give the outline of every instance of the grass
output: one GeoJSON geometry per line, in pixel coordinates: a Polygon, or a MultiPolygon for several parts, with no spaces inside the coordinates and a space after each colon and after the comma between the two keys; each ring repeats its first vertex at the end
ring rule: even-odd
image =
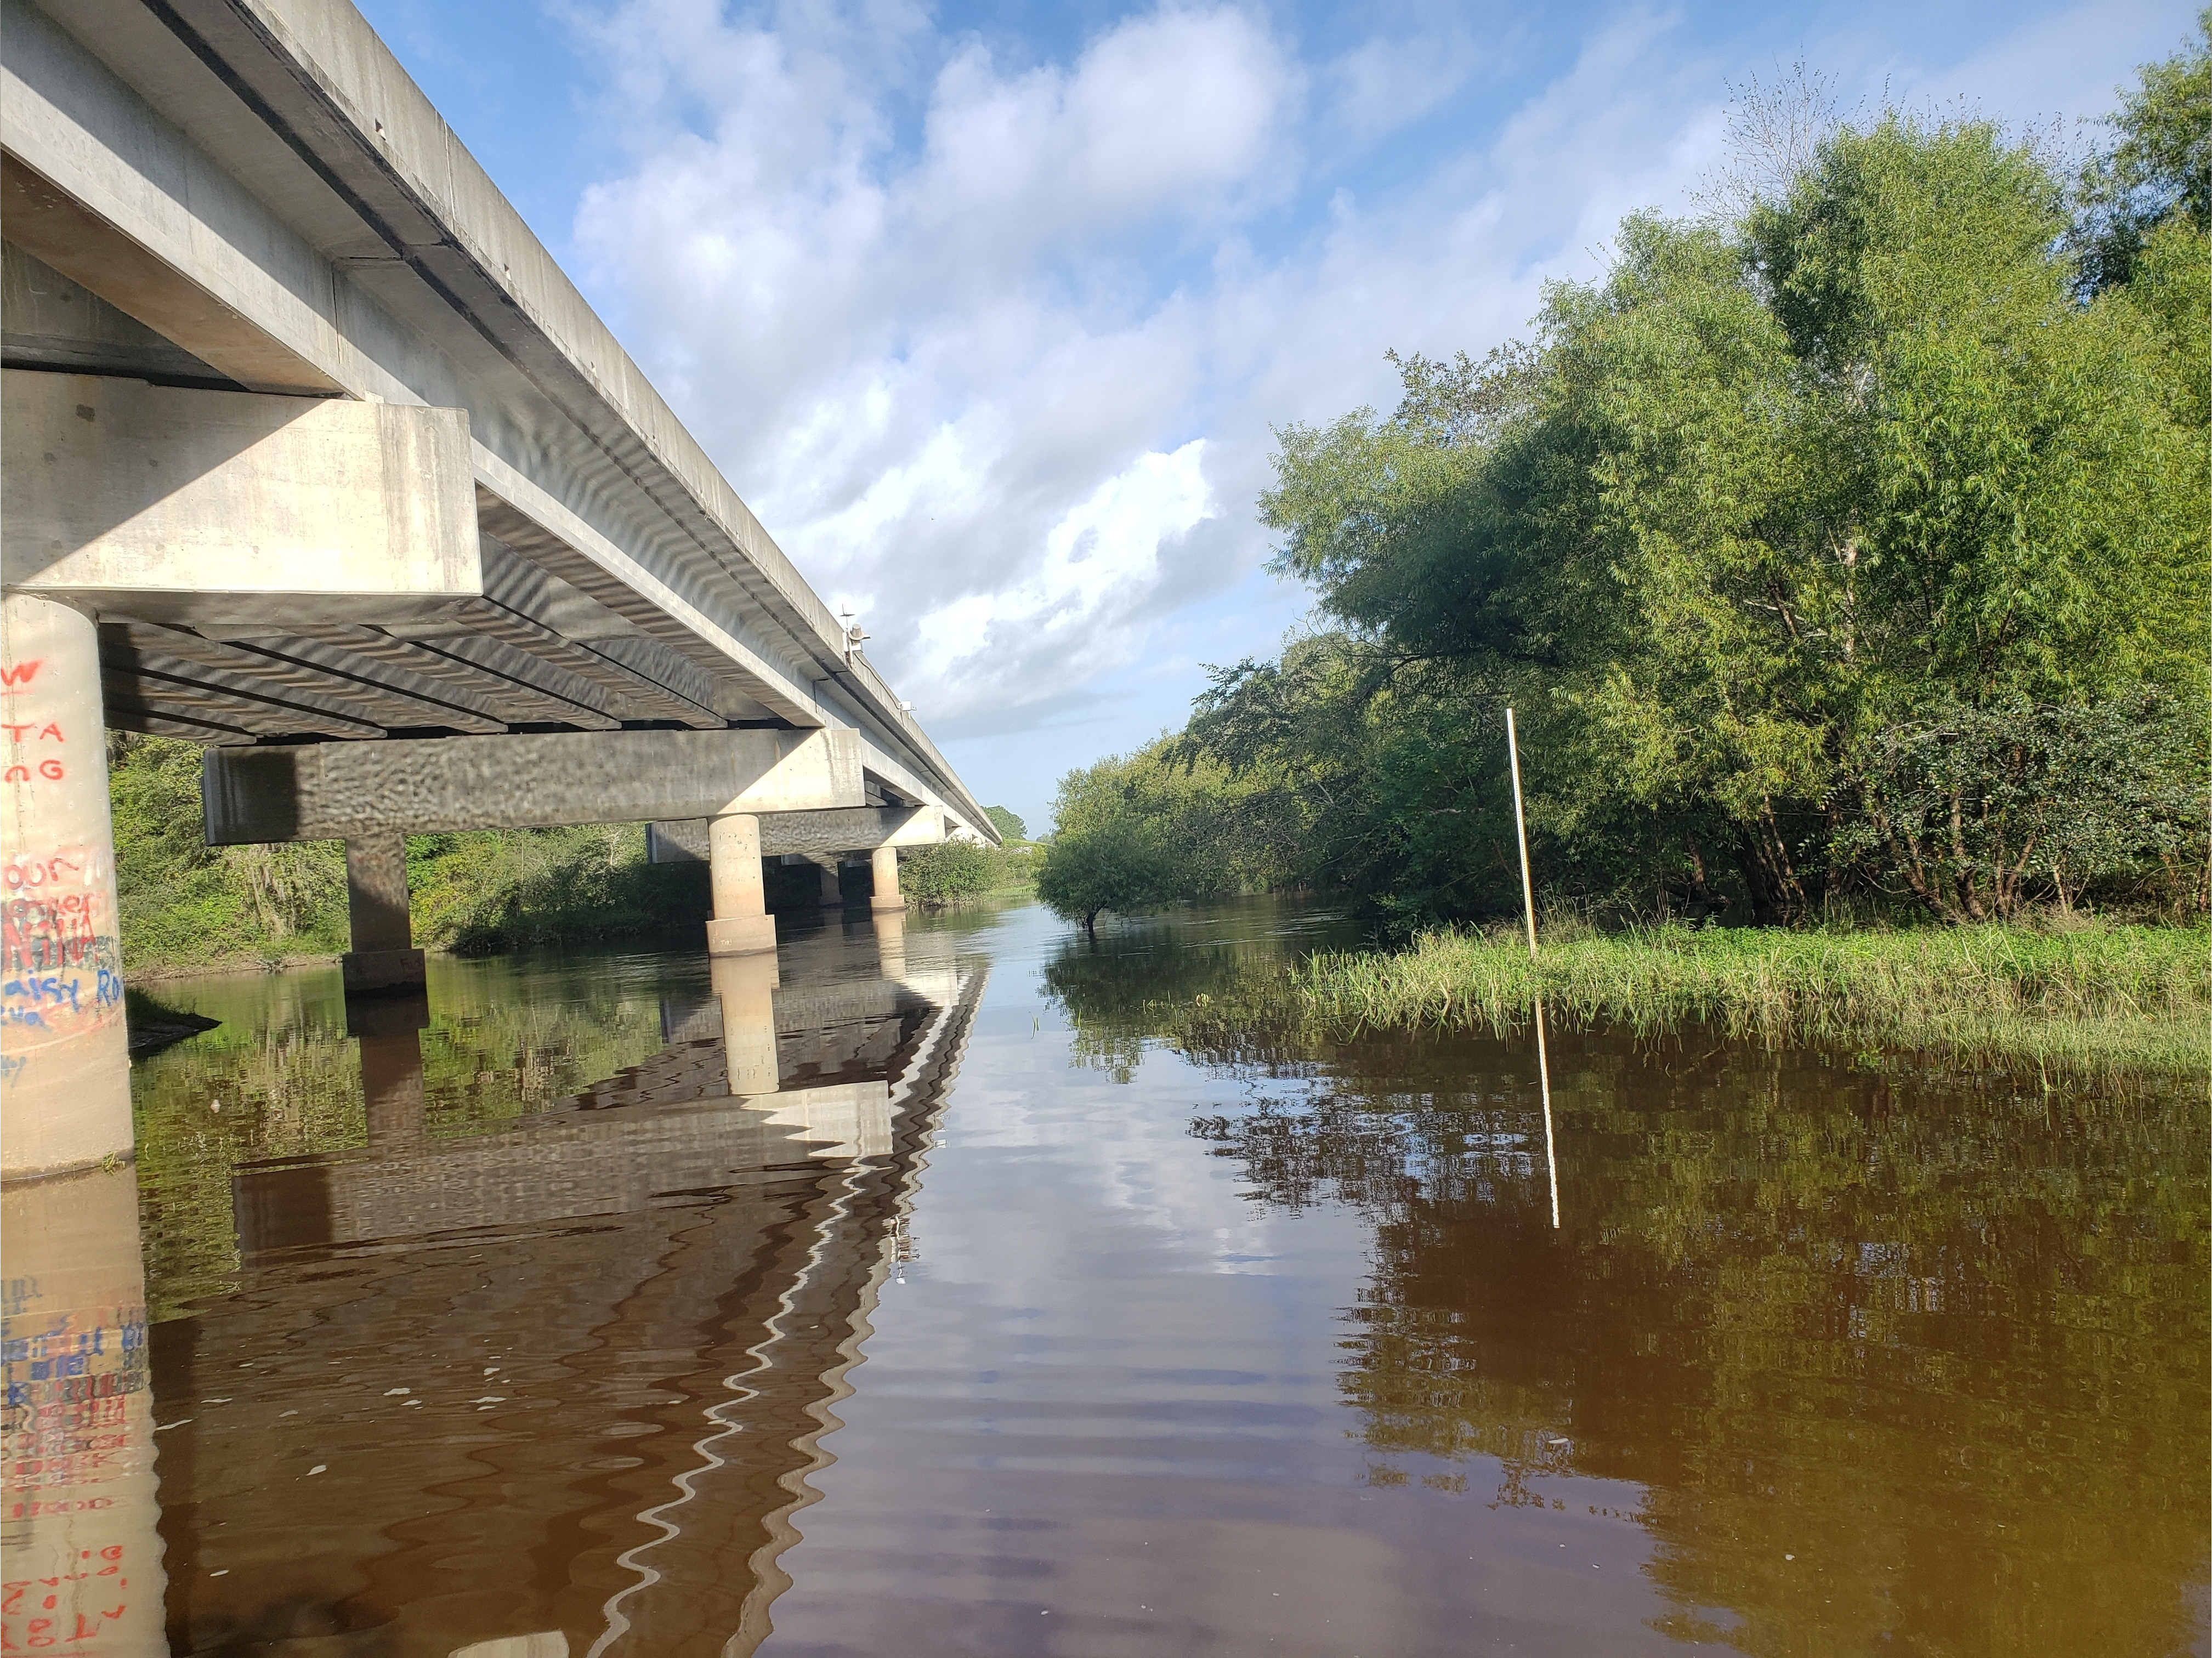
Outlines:
{"type": "Polygon", "coordinates": [[[2205,928],[2086,923],[2059,930],[1999,925],[1893,932],[1798,932],[1661,926],[1605,935],[1571,926],[1543,942],[1540,962],[1531,963],[1523,935],[1506,929],[1431,933],[1402,952],[1320,955],[1275,982],[1273,997],[1297,1023],[1334,1036],[1381,1030],[1460,1029],[1504,1034],[1524,1026],[1540,992],[1551,1020],[1627,1028],[1642,1035],[1696,1021],[1727,1035],[1766,1042],[1937,1050],[1960,1058],[2018,1059],[2069,1068],[2203,1069],[2212,1061],[2212,993],[2208,993],[2208,933],[2205,928]]]}

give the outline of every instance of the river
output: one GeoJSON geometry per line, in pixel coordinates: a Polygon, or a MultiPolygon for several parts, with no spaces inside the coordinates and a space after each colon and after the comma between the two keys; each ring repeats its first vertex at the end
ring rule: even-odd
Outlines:
{"type": "MultiPolygon", "coordinates": [[[[101,1507],[137,1604],[79,1649],[215,1653],[496,1658],[795,1655],[2201,1654],[2208,1650],[2207,1102],[2197,1083],[1962,1074],[1913,1058],[1555,1032],[1556,1229],[1534,1052],[1527,1042],[1431,1037],[1292,1048],[1231,1030],[1202,1053],[1163,1042],[1159,1013],[1356,934],[1329,912],[1255,900],[1081,933],[1032,906],[787,932],[775,981],[717,978],[696,952],[433,960],[427,1004],[346,1010],[335,970],[172,981],[161,998],[222,1023],[137,1066],[140,1157],[69,1199],[86,1217],[135,1184],[139,1259],[78,1265],[103,1283],[143,1280],[144,1324],[117,1314],[109,1451],[50,1462],[55,1498],[101,1507]]],[[[90,1578],[75,1592],[10,1589],[15,1642],[46,1592],[52,1637],[112,1588],[90,1578]]]]}

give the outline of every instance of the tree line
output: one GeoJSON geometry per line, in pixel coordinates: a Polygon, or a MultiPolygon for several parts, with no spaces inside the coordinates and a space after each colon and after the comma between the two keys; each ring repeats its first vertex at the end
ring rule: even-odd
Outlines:
{"type": "Polygon", "coordinates": [[[1621,223],[1602,279],[1551,283],[1525,337],[1476,358],[1396,357],[1403,393],[1395,411],[1283,428],[1261,516],[1279,537],[1272,568],[1312,586],[1317,618],[1275,659],[1218,669],[1182,730],[1065,778],[1039,892],[1085,920],[1175,898],[1273,887],[1330,889],[1403,926],[1481,917],[1518,902],[1503,714],[1517,710],[1534,852],[1552,894],[1587,906],[1784,924],[1871,906],[1959,922],[2087,903],[2207,907],[2208,380],[2212,355],[2212,9],[2180,53],[2142,70],[2085,161],[1971,112],[1834,114],[1811,76],[1738,100],[1730,162],[1691,217],[1640,212],[1621,223]]]}

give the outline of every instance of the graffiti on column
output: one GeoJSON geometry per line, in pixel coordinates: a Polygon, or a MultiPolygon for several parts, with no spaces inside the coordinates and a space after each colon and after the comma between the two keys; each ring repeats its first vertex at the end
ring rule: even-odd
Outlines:
{"type": "Polygon", "coordinates": [[[46,1308],[35,1278],[17,1278],[0,1285],[0,1350],[4,1350],[5,1414],[0,1416],[0,1465],[6,1472],[5,1526],[14,1570],[0,1586],[0,1651],[97,1650],[131,1619],[132,1577],[157,1564],[131,1558],[147,1549],[141,1509],[151,1479],[145,1309],[138,1302],[58,1309],[46,1308]]]}
{"type": "MultiPolygon", "coordinates": [[[[0,1024],[9,1035],[0,1081],[9,1079],[27,1064],[29,1050],[75,1037],[120,1017],[123,987],[107,850],[88,845],[18,846],[0,864],[0,1024]]],[[[36,795],[66,783],[80,762],[73,748],[103,740],[99,731],[71,732],[58,709],[42,707],[41,659],[0,665],[0,786],[9,821],[17,825],[41,821],[36,795]]]]}

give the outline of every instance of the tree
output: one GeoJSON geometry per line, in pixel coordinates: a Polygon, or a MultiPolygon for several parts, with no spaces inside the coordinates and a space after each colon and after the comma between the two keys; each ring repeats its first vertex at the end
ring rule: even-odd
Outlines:
{"type": "MultiPolygon", "coordinates": [[[[1745,904],[1761,923],[1803,917],[1839,890],[1882,890],[1900,874],[1899,841],[1863,833],[1907,733],[1959,716],[1978,729],[2022,708],[2084,711],[2148,695],[2203,723],[2208,239],[2190,217],[2187,169],[2125,286],[2082,300],[2065,246],[2067,187],[2041,155],[1990,122],[1887,113],[1790,146],[1790,169],[1752,169],[1728,213],[1697,222],[1632,216],[1603,282],[1551,287],[1530,340],[1480,361],[1401,361],[1404,399],[1387,420],[1362,410],[1324,428],[1285,428],[1263,517],[1283,534],[1275,568],[1310,581],[1340,629],[1218,677],[1182,739],[1270,799],[1310,870],[1407,918],[1466,916],[1511,901],[1510,862],[1496,857],[1504,703],[1521,712],[1540,861],[1565,889],[1597,898],[1745,904]]],[[[2149,70],[2138,115],[2199,71],[2149,70]]],[[[2039,761],[2017,774],[2057,783],[2039,761]]]]}
{"type": "Polygon", "coordinates": [[[991,806],[985,809],[986,814],[1004,841],[1010,842],[1024,841],[1029,838],[1024,822],[1020,817],[1003,806],[991,806]]]}
{"type": "Polygon", "coordinates": [[[992,885],[996,872],[992,854],[983,847],[967,841],[951,841],[912,849],[900,855],[899,878],[902,890],[927,908],[944,908],[963,899],[981,895],[992,885]]]}
{"type": "Polygon", "coordinates": [[[1106,910],[1127,914],[1151,908],[1172,894],[1170,854],[1155,827],[1135,812],[1124,811],[1091,814],[1082,823],[1057,830],[1049,843],[1036,882],[1040,898],[1060,914],[1081,920],[1086,931],[1095,935],[1097,915],[1106,910]]]}
{"type": "Polygon", "coordinates": [[[2201,235],[2212,228],[2212,6],[2198,13],[2197,39],[2172,58],[2142,68],[2139,87],[2124,97],[2123,108],[2106,123],[2118,135],[2117,143],[2090,158],[2076,185],[2078,222],[2070,240],[2079,259],[2079,281],[2085,294],[2094,294],[2131,281],[2150,240],[2163,228],[2178,224],[2201,235]]]}
{"type": "Polygon", "coordinates": [[[2165,878],[2170,889],[2190,892],[2203,877],[2193,852],[2203,817],[2193,733],[2156,695],[2139,695],[2085,707],[2019,702],[1987,708],[1954,704],[1881,733],[1856,780],[1862,796],[1838,849],[1875,849],[1884,875],[1938,918],[1956,920],[2009,916],[2021,908],[2029,887],[2047,882],[2063,906],[2093,883],[2165,878]]]}

